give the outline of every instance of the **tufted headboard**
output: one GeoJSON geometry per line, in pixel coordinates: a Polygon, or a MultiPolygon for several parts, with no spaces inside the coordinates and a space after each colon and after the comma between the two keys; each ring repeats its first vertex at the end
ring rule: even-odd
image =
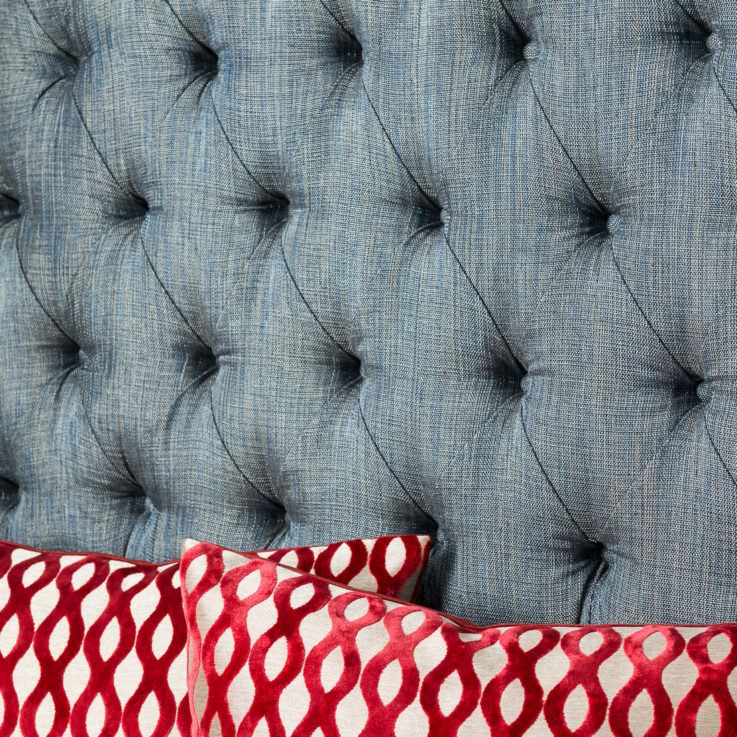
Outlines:
{"type": "Polygon", "coordinates": [[[155,560],[174,558],[187,535],[241,549],[303,545],[388,533],[431,532],[435,542],[422,596],[426,603],[479,622],[705,622],[737,619],[737,9],[725,0],[5,0],[0,5],[0,537],[47,549],[84,549],[155,560]]]}

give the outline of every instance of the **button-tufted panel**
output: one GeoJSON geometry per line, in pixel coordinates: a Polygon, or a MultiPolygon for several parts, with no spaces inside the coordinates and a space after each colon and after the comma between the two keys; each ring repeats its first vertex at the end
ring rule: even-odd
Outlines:
{"type": "Polygon", "coordinates": [[[737,209],[737,12],[728,1],[464,0],[8,0],[0,15],[0,537],[50,549],[89,549],[158,560],[174,557],[188,535],[239,549],[305,545],[389,533],[431,532],[436,540],[423,592],[424,602],[476,621],[703,622],[737,618],[737,209]]]}

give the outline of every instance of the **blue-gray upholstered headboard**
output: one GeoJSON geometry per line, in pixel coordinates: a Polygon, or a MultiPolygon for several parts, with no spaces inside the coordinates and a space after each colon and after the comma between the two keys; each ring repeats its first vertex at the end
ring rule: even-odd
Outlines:
{"type": "Polygon", "coordinates": [[[177,556],[182,538],[190,535],[242,549],[309,544],[384,533],[430,531],[436,538],[423,600],[476,621],[711,621],[737,618],[737,9],[728,0],[36,0],[3,0],[0,11],[0,537],[50,549],[93,549],[160,561],[177,556]]]}

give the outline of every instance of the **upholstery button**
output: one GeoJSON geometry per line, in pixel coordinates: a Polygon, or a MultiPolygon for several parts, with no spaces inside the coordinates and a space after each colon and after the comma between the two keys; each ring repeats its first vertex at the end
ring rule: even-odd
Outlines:
{"type": "Polygon", "coordinates": [[[537,43],[533,41],[530,41],[524,46],[522,51],[524,59],[528,61],[534,60],[539,54],[539,49],[537,43]]]}
{"type": "Polygon", "coordinates": [[[194,361],[197,367],[195,375],[199,376],[219,370],[219,365],[216,356],[210,347],[205,345],[200,344],[193,347],[192,352],[194,361]]]}
{"type": "Polygon", "coordinates": [[[362,49],[359,45],[351,46],[345,54],[345,57],[348,63],[352,65],[355,64],[363,64],[363,58],[362,49]]]}
{"type": "Polygon", "coordinates": [[[706,45],[710,52],[714,53],[721,48],[721,40],[720,36],[716,33],[711,33],[706,40],[706,45]]]}
{"type": "Polygon", "coordinates": [[[20,203],[15,198],[8,194],[4,194],[0,193],[0,219],[11,219],[20,216],[20,203]]]}
{"type": "Polygon", "coordinates": [[[120,219],[127,220],[133,220],[145,217],[149,210],[149,206],[146,200],[135,193],[131,193],[129,201],[124,204],[117,210],[116,214],[120,219]]]}
{"type": "Polygon", "coordinates": [[[622,217],[617,213],[612,213],[607,219],[606,224],[606,228],[609,234],[614,234],[621,227],[622,221],[622,217]]]}
{"type": "Polygon", "coordinates": [[[431,200],[428,200],[424,203],[415,205],[416,210],[419,215],[424,226],[434,226],[438,228],[443,228],[448,216],[448,212],[442,208],[439,204],[431,200]]]}
{"type": "Polygon", "coordinates": [[[0,474],[0,501],[8,501],[17,496],[19,489],[18,484],[10,479],[4,477],[0,474]]]}
{"type": "Polygon", "coordinates": [[[345,385],[352,384],[355,382],[364,380],[365,376],[361,359],[351,353],[344,355],[340,365],[340,369],[341,377],[345,385]]]}
{"type": "Polygon", "coordinates": [[[281,193],[272,193],[272,197],[259,205],[261,210],[268,213],[280,220],[284,219],[288,216],[290,205],[289,199],[281,193]]]}
{"type": "Polygon", "coordinates": [[[212,49],[202,43],[199,48],[193,53],[193,58],[195,70],[200,74],[206,75],[212,78],[218,74],[219,68],[219,57],[212,49]]]}

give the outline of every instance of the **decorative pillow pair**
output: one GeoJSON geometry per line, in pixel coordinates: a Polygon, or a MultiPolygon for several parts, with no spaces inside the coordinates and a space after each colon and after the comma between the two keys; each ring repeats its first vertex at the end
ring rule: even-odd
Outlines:
{"type": "Polygon", "coordinates": [[[404,536],[307,548],[239,554],[205,543],[187,542],[182,560],[158,565],[97,555],[40,552],[0,541],[0,737],[35,737],[132,735],[136,737],[277,735],[334,737],[387,735],[493,737],[614,735],[618,737],[735,737],[737,733],[737,625],[691,626],[577,626],[509,625],[483,628],[404,601],[414,595],[430,543],[426,537],[404,536]]]}
{"type": "MultiPolygon", "coordinates": [[[[180,588],[179,560],[157,565],[96,554],[43,552],[0,541],[0,737],[112,736],[161,737],[174,733],[187,737],[192,734],[190,699],[187,693],[187,631],[180,588]]],[[[410,599],[414,596],[429,548],[428,536],[403,536],[350,541],[319,547],[257,552],[249,555],[291,564],[289,569],[310,572],[367,591],[410,599]]],[[[223,583],[216,574],[219,560],[252,560],[211,545],[199,560],[206,561],[210,578],[202,578],[195,593],[206,605],[209,600],[206,589],[209,584],[218,595],[223,583]]],[[[193,667],[197,667],[200,649],[198,633],[193,630],[193,667]]]]}
{"type": "Polygon", "coordinates": [[[198,737],[350,737],[454,737],[550,737],[591,737],[598,734],[620,737],[735,737],[737,733],[737,626],[582,626],[506,625],[482,628],[429,609],[359,590],[250,554],[234,554],[204,543],[187,544],[181,563],[182,593],[192,649],[188,685],[198,737]]]}

